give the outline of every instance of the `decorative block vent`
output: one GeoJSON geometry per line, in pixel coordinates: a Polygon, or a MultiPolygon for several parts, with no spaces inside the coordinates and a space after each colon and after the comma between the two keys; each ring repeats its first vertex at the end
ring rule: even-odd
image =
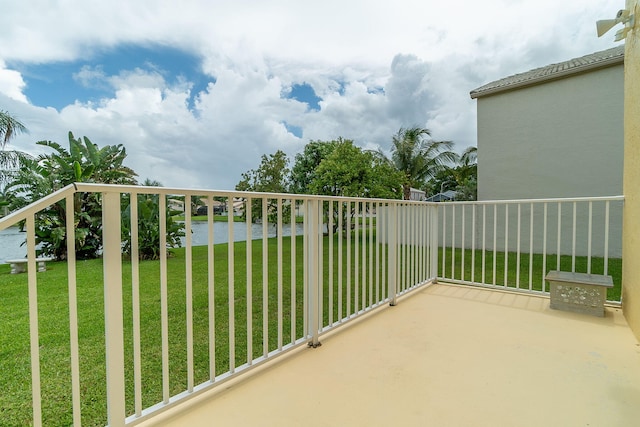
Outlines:
{"type": "Polygon", "coordinates": [[[555,309],[569,311],[603,317],[605,313],[604,308],[604,304],[606,300],[606,289],[613,287],[613,281],[611,276],[557,271],[551,271],[547,274],[546,279],[550,284],[550,308],[555,309]]]}

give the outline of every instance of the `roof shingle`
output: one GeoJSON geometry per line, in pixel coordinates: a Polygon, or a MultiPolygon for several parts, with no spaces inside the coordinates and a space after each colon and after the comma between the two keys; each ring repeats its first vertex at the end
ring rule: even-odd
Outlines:
{"type": "Polygon", "coordinates": [[[624,44],[616,47],[559,63],[553,64],[538,68],[522,73],[506,77],[489,83],[471,91],[470,95],[472,99],[522,87],[529,86],[545,81],[559,79],[573,74],[577,74],[586,71],[623,63],[624,57],[624,44]]]}

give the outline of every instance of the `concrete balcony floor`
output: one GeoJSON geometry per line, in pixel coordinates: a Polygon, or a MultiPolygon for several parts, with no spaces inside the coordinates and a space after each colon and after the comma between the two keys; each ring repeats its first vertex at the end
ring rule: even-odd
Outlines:
{"type": "Polygon", "coordinates": [[[316,349],[305,348],[293,352],[233,383],[196,398],[174,411],[165,413],[145,425],[180,426],[539,426],[640,426],[640,346],[628,327],[620,309],[608,308],[604,318],[550,310],[548,298],[438,283],[419,290],[401,299],[396,307],[382,308],[321,338],[322,346],[316,349]]]}

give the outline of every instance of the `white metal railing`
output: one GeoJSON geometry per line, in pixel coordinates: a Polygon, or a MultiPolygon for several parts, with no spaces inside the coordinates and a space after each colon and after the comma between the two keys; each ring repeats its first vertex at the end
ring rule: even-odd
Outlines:
{"type": "MultiPolygon", "coordinates": [[[[437,272],[438,211],[436,205],[413,202],[282,194],[176,189],[152,187],[74,184],[0,220],[0,231],[26,220],[26,246],[30,336],[32,424],[39,427],[63,410],[72,425],[107,423],[111,426],[133,425],[176,404],[224,382],[300,345],[318,346],[321,335],[385,303],[396,304],[396,297],[435,279],[437,272]],[[66,269],[68,313],[43,313],[40,299],[46,299],[47,273],[35,273],[37,243],[34,229],[40,212],[55,203],[66,204],[66,230],[74,228],[74,198],[76,193],[100,193],[102,202],[102,277],[85,277],[83,264],[75,259],[75,239],[66,239],[68,262],[55,265],[54,269],[66,269]],[[43,404],[43,383],[51,381],[41,343],[48,340],[42,324],[52,316],[68,316],[68,372],[71,401],[55,409],[43,404]],[[130,227],[131,261],[122,262],[122,196],[130,197],[131,225],[139,223],[138,198],[150,194],[159,196],[160,261],[138,261],[138,247],[141,241],[137,226],[130,227]],[[165,213],[169,200],[184,197],[185,230],[194,228],[190,198],[204,199],[208,210],[206,222],[206,246],[194,246],[192,233],[187,231],[179,257],[169,257],[166,243],[167,225],[165,213]],[[104,296],[104,364],[98,360],[87,361],[90,353],[81,342],[87,305],[77,293],[98,285],[104,296]],[[96,411],[84,397],[87,386],[84,374],[88,362],[107,387],[102,391],[107,412],[88,419],[96,411]],[[213,216],[214,199],[223,200],[229,215],[226,222],[226,243],[215,244],[219,230],[213,216]],[[233,211],[241,208],[249,219],[257,213],[261,226],[234,221],[233,211]],[[244,242],[235,241],[240,228],[246,237],[244,242]]],[[[101,388],[100,382],[93,377],[91,387],[101,388]]]]}
{"type": "Polygon", "coordinates": [[[459,283],[508,288],[537,293],[548,294],[544,277],[549,270],[561,270],[614,276],[615,289],[608,294],[609,302],[620,304],[621,298],[622,226],[623,196],[585,198],[443,203],[439,207],[438,245],[441,249],[438,278],[459,283]]]}
{"type": "MultiPolygon", "coordinates": [[[[431,203],[264,193],[77,184],[65,188],[0,220],[0,231],[25,220],[28,273],[13,285],[28,300],[28,352],[31,362],[31,425],[40,426],[64,412],[69,424],[133,425],[301,345],[317,346],[323,334],[383,304],[395,305],[397,296],[436,279],[446,281],[546,294],[545,273],[552,269],[614,275],[618,294],[611,299],[620,302],[622,197],[475,202],[431,203]],[[75,239],[66,239],[68,259],[53,268],[66,271],[68,311],[48,312],[42,308],[48,297],[49,273],[36,273],[36,224],[40,211],[56,203],[66,204],[66,229],[74,228],[74,198],[77,193],[101,193],[103,253],[100,277],[86,276],[86,266],[75,259],[75,239]],[[122,261],[121,200],[129,196],[131,225],[140,222],[137,199],[149,194],[159,196],[160,260],[138,261],[138,248],[142,238],[136,226],[130,227],[131,260],[122,261]],[[204,229],[204,237],[187,232],[183,244],[175,257],[168,257],[166,211],[168,203],[178,197],[184,198],[185,230],[204,229]],[[95,287],[104,297],[104,343],[81,343],[87,320],[88,302],[77,295],[95,287]],[[60,360],[52,361],[43,342],[51,341],[46,324],[54,317],[68,316],[68,373],[60,374],[60,360]],[[67,377],[71,401],[52,408],[47,399],[53,370],[57,381],[67,377]],[[191,197],[203,200],[208,209],[205,225],[192,221],[191,197]],[[213,214],[214,200],[223,201],[229,214],[226,222],[216,222],[213,214]],[[260,225],[234,221],[233,211],[241,209],[247,218],[258,217],[260,225]],[[104,387],[97,397],[86,398],[87,389],[104,387]]],[[[0,285],[0,298],[7,289],[0,285]]]]}

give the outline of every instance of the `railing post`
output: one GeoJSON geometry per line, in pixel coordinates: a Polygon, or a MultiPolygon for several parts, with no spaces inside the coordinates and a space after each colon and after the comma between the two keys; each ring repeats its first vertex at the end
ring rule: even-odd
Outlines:
{"type": "Polygon", "coordinates": [[[27,240],[27,249],[28,267],[27,271],[28,279],[29,328],[30,334],[31,383],[32,389],[33,421],[32,425],[36,427],[42,426],[42,398],[41,383],[40,352],[38,320],[38,306],[37,285],[35,253],[35,216],[32,214],[26,218],[27,240]]]}
{"type": "Polygon", "coordinates": [[[398,203],[394,203],[387,208],[389,210],[387,218],[388,224],[387,228],[388,232],[388,293],[391,306],[395,306],[397,298],[397,244],[398,222],[398,203]]]}
{"type": "Polygon", "coordinates": [[[108,425],[112,427],[119,427],[125,425],[126,412],[125,408],[124,367],[123,313],[122,290],[121,233],[120,192],[104,192],[103,197],[103,210],[102,214],[104,293],[105,319],[106,369],[107,403],[108,425]]]}
{"type": "MultiPolygon", "coordinates": [[[[433,283],[437,283],[438,275],[439,240],[438,235],[439,230],[438,229],[438,204],[434,204],[430,206],[431,212],[430,219],[431,217],[430,232],[430,250],[431,255],[430,268],[430,276],[433,280],[433,283]]],[[[444,255],[444,247],[443,249],[443,257],[444,255]]]]}
{"type": "Polygon", "coordinates": [[[320,231],[319,224],[321,217],[319,214],[319,204],[317,200],[307,200],[306,205],[307,209],[305,221],[309,221],[307,241],[307,257],[306,261],[308,270],[307,279],[308,311],[307,315],[310,335],[311,339],[308,346],[315,348],[321,345],[319,341],[319,332],[320,326],[319,321],[321,300],[319,290],[319,261],[320,240],[319,235],[320,231]]]}

